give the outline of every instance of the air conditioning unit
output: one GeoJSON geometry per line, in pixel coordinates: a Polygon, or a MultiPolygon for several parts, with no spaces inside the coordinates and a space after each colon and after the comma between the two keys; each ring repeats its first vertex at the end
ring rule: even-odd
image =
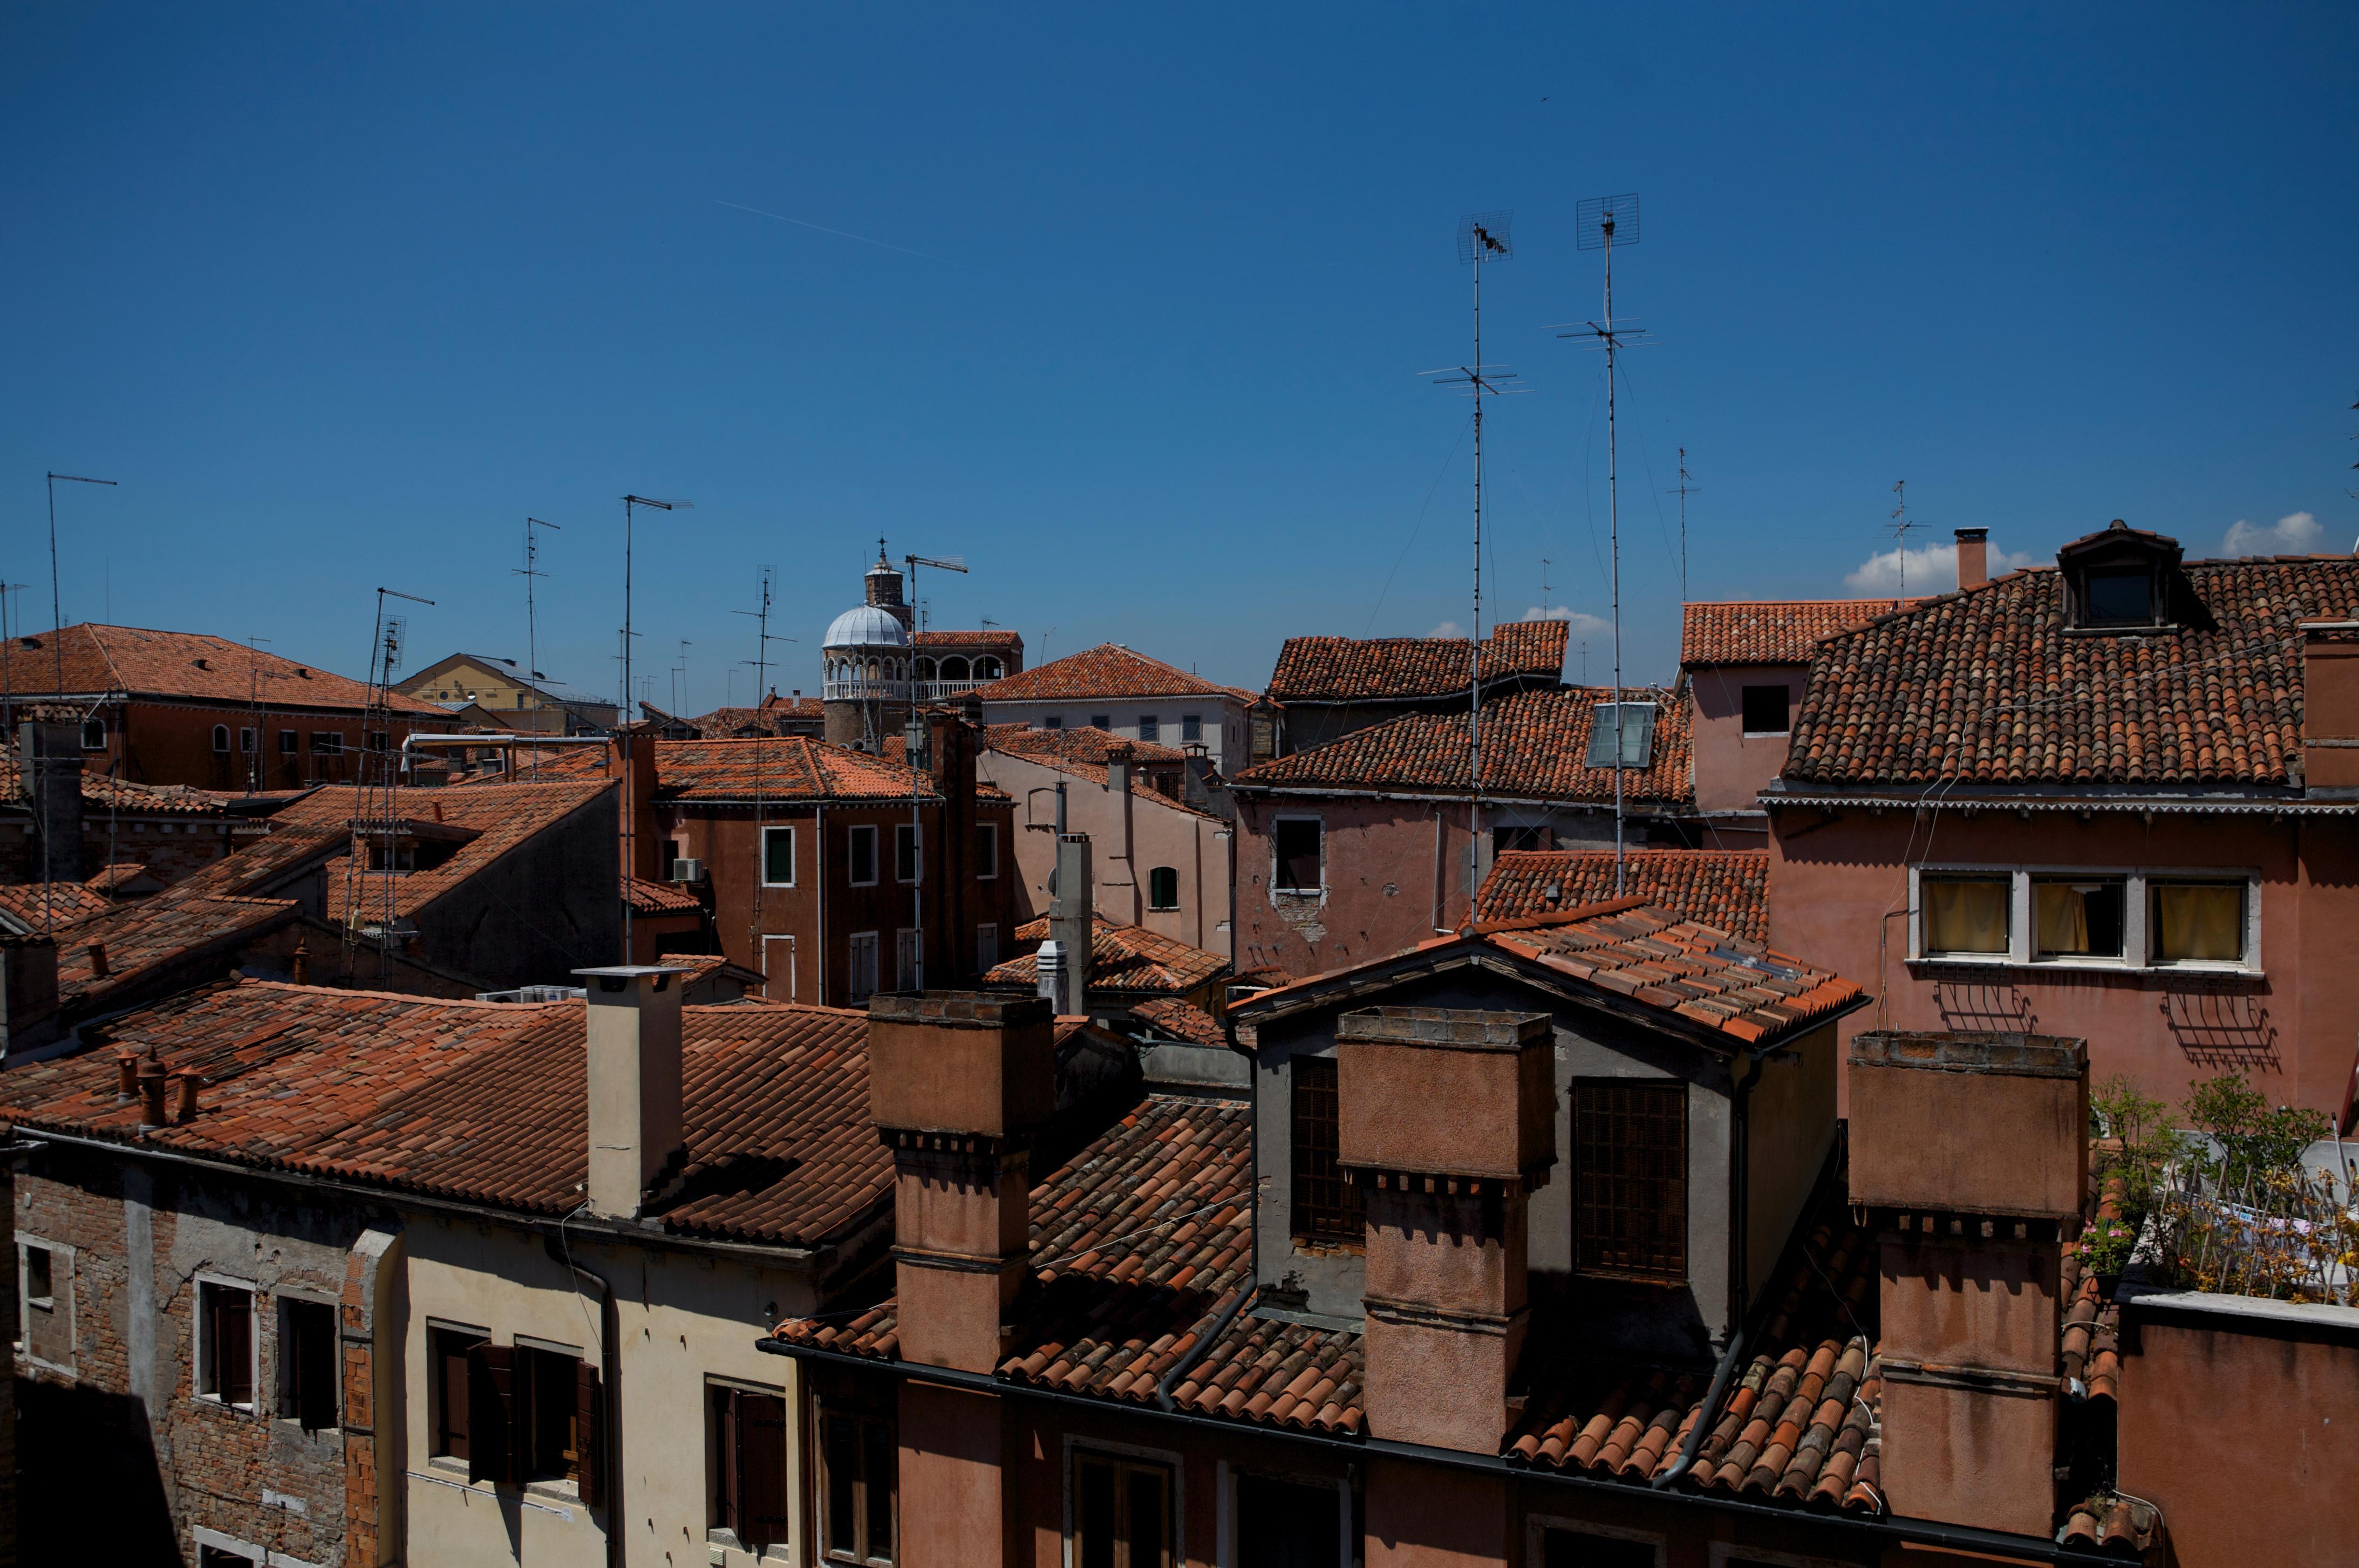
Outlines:
{"type": "Polygon", "coordinates": [[[673,862],[670,879],[674,883],[695,883],[702,881],[706,875],[704,863],[699,859],[682,858],[673,862]]]}

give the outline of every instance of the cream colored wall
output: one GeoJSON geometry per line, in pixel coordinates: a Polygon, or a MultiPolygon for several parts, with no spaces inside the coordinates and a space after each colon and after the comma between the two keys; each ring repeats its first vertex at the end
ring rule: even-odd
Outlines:
{"type": "MultiPolygon", "coordinates": [[[[401,1327],[407,1538],[400,1560],[416,1564],[588,1564],[603,1561],[607,1513],[620,1520],[625,1563],[635,1568],[680,1568],[709,1563],[705,1394],[708,1377],[778,1391],[788,1399],[788,1474],[800,1475],[802,1461],[796,1363],[756,1349],[770,1304],[783,1316],[818,1309],[805,1278],[788,1269],[666,1248],[575,1242],[572,1261],[606,1279],[614,1294],[620,1339],[619,1459],[610,1469],[617,1488],[609,1511],[583,1508],[571,1484],[537,1483],[518,1490],[467,1483],[462,1465],[432,1459],[427,1331],[435,1325],[478,1329],[505,1345],[520,1335],[599,1361],[603,1351],[598,1296],[548,1258],[538,1236],[495,1224],[418,1214],[409,1221],[406,1258],[408,1319],[401,1327]]],[[[808,1562],[801,1487],[789,1486],[793,1561],[808,1562]]],[[[727,1568],[751,1568],[749,1554],[727,1552],[727,1568]]]]}

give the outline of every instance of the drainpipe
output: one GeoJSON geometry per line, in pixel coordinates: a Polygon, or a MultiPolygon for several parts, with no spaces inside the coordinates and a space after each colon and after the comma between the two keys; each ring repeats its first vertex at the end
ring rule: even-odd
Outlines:
{"type": "Polygon", "coordinates": [[[544,1248],[549,1258],[596,1290],[600,1300],[601,1348],[600,1353],[605,1409],[603,1456],[608,1469],[604,1510],[606,1515],[605,1552],[609,1568],[624,1568],[622,1524],[625,1515],[622,1501],[624,1446],[621,1416],[618,1312],[611,1286],[599,1275],[573,1262],[563,1241],[560,1235],[543,1236],[544,1248]]]}
{"type": "Polygon", "coordinates": [[[1749,1207],[1749,1096],[1766,1066],[1767,1050],[1752,1052],[1746,1073],[1734,1083],[1730,1185],[1729,1303],[1731,1334],[1699,1414],[1674,1464],[1651,1484],[1652,1490],[1668,1490],[1690,1469],[1709,1432],[1709,1423],[1742,1356],[1745,1338],[1744,1323],[1750,1296],[1747,1289],[1749,1207]]]}
{"type": "Polygon", "coordinates": [[[1200,1340],[1188,1351],[1157,1384],[1154,1395],[1161,1410],[1174,1411],[1178,1409],[1170,1394],[1171,1388],[1207,1354],[1240,1310],[1257,1294],[1258,1286],[1256,1282],[1243,1285],[1200,1340]]]}

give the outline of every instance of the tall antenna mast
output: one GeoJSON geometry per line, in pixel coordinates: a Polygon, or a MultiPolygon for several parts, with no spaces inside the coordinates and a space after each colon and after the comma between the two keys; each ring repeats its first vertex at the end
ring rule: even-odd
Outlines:
{"type": "Polygon", "coordinates": [[[274,639],[249,636],[250,704],[253,712],[253,746],[247,753],[247,793],[258,793],[262,787],[262,757],[264,753],[264,707],[260,693],[261,676],[258,660],[258,645],[274,639]]]}
{"type": "Polygon", "coordinates": [[[1576,203],[1577,242],[1580,250],[1603,250],[1603,319],[1560,336],[1593,338],[1605,353],[1608,381],[1609,442],[1609,522],[1612,572],[1614,668],[1613,704],[1615,838],[1615,892],[1618,897],[1625,891],[1625,819],[1623,680],[1619,591],[1616,358],[1620,349],[1642,342],[1645,330],[1635,323],[1617,323],[1613,313],[1612,257],[1615,244],[1636,244],[1640,236],[1638,195],[1627,193],[1615,196],[1586,199],[1576,203]]]}
{"type": "MultiPolygon", "coordinates": [[[[512,570],[512,573],[527,577],[527,678],[535,681],[542,678],[538,667],[534,580],[545,575],[537,569],[537,536],[533,530],[538,527],[561,531],[561,526],[528,516],[525,520],[524,539],[526,553],[526,567],[512,570]]],[[[530,776],[537,779],[538,757],[541,748],[536,746],[530,749],[530,776]]],[[[564,727],[560,720],[560,735],[564,727]]]]}
{"type": "MultiPolygon", "coordinates": [[[[914,679],[918,667],[918,651],[913,637],[910,662],[913,678],[910,728],[905,735],[905,753],[912,769],[912,831],[915,878],[912,888],[913,910],[913,977],[923,989],[924,962],[924,925],[922,898],[927,856],[921,836],[919,805],[923,772],[919,746],[913,743],[929,730],[919,713],[914,679]]],[[[922,604],[917,594],[918,570],[921,565],[967,574],[963,557],[929,558],[912,553],[905,555],[911,602],[922,604]]],[[[948,823],[948,791],[945,788],[942,823],[948,823]]],[[[954,956],[950,964],[954,975],[958,967],[954,956]]],[[[949,937],[954,953],[955,931],[949,937]]]]}
{"type": "Polygon", "coordinates": [[[378,916],[379,983],[389,971],[397,913],[394,864],[397,847],[394,816],[398,798],[394,776],[395,756],[390,746],[389,683],[393,668],[398,664],[406,623],[401,616],[387,617],[384,602],[389,597],[432,606],[435,601],[379,586],[377,595],[367,701],[360,757],[354,768],[356,806],[352,855],[348,855],[342,949],[343,975],[348,985],[354,975],[361,923],[365,911],[367,833],[373,825],[378,828],[384,881],[384,907],[378,916]],[[381,822],[371,811],[381,806],[381,822]],[[382,789],[382,802],[372,799],[382,789]]]}
{"type": "MultiPolygon", "coordinates": [[[[749,934],[752,965],[765,975],[765,996],[770,996],[764,928],[762,920],[763,889],[769,877],[766,838],[766,747],[763,743],[772,736],[757,735],[755,739],[756,844],[757,860],[749,934]]],[[[754,704],[758,729],[760,713],[766,698],[766,648],[771,640],[790,641],[794,638],[776,637],[766,632],[766,619],[772,604],[775,568],[765,565],[758,577],[758,609],[732,613],[757,619],[757,656],[753,662],[757,676],[754,704]]],[[[822,992],[825,954],[819,956],[822,992]]]]}
{"type": "Polygon", "coordinates": [[[1687,498],[1690,495],[1701,493],[1701,487],[1692,485],[1683,445],[1678,449],[1680,484],[1670,491],[1680,496],[1680,583],[1682,604],[1688,600],[1687,498]]]}
{"type": "Polygon", "coordinates": [[[1487,393],[1497,395],[1506,389],[1497,384],[1516,378],[1501,367],[1487,365],[1482,360],[1480,321],[1483,263],[1512,259],[1511,211],[1497,211],[1462,217],[1456,240],[1459,261],[1473,267],[1473,358],[1470,364],[1421,374],[1439,377],[1435,385],[1467,387],[1473,400],[1473,562],[1470,648],[1470,700],[1469,922],[1472,922],[1481,863],[1481,802],[1483,779],[1480,735],[1482,617],[1481,578],[1483,505],[1483,397],[1487,393]]]}
{"type": "Polygon", "coordinates": [[[1896,481],[1892,491],[1898,499],[1884,531],[1895,539],[1899,595],[1896,604],[1903,604],[1906,600],[1906,578],[1907,536],[1911,531],[1928,525],[1922,522],[1907,517],[1904,489],[1906,479],[1896,481]]]}
{"type": "MultiPolygon", "coordinates": [[[[625,878],[636,875],[632,766],[634,725],[631,715],[631,679],[633,524],[635,508],[643,506],[668,512],[694,508],[692,502],[679,498],[658,499],[625,495],[625,609],[622,644],[623,703],[618,717],[622,725],[623,771],[621,789],[623,855],[625,878]]],[[[633,905],[627,884],[622,889],[622,964],[633,963],[633,905]]]]}

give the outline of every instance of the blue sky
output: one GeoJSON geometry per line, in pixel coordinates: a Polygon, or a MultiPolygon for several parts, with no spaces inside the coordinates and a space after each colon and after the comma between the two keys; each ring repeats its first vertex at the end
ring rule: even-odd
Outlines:
{"type": "Polygon", "coordinates": [[[1878,550],[1897,478],[1932,542],[1970,523],[2029,559],[2118,515],[2217,554],[2240,519],[2242,549],[2349,549],[2359,388],[2359,11],[2350,7],[1636,7],[959,8],[76,5],[1,10],[0,563],[31,626],[49,624],[43,471],[118,479],[59,494],[65,616],[211,631],[358,673],[378,583],[436,598],[412,616],[413,668],[452,648],[522,653],[521,519],[549,517],[539,662],[553,677],[614,689],[625,491],[695,500],[638,531],[637,666],[666,704],[685,637],[691,711],[750,693],[756,573],[775,565],[786,687],[816,687],[817,638],[875,548],[966,556],[972,575],[927,581],[938,626],[1012,625],[1039,658],[1115,639],[1225,681],[1259,685],[1289,633],[1420,634],[1469,619],[1466,406],[1416,374],[1466,356],[1468,278],[1452,243],[1462,212],[1513,208],[1516,259],[1485,273],[1485,351],[1529,388],[1489,419],[1488,613],[1549,606],[1605,616],[1603,365],[1546,329],[1598,311],[1598,256],[1574,248],[1578,198],[1640,191],[1642,240],[1616,259],[1616,306],[1659,340],[1626,357],[1621,426],[1625,662],[1633,679],[1668,677],[1677,658],[1676,447],[1690,450],[1691,597],[1836,595],[1878,550]]]}

